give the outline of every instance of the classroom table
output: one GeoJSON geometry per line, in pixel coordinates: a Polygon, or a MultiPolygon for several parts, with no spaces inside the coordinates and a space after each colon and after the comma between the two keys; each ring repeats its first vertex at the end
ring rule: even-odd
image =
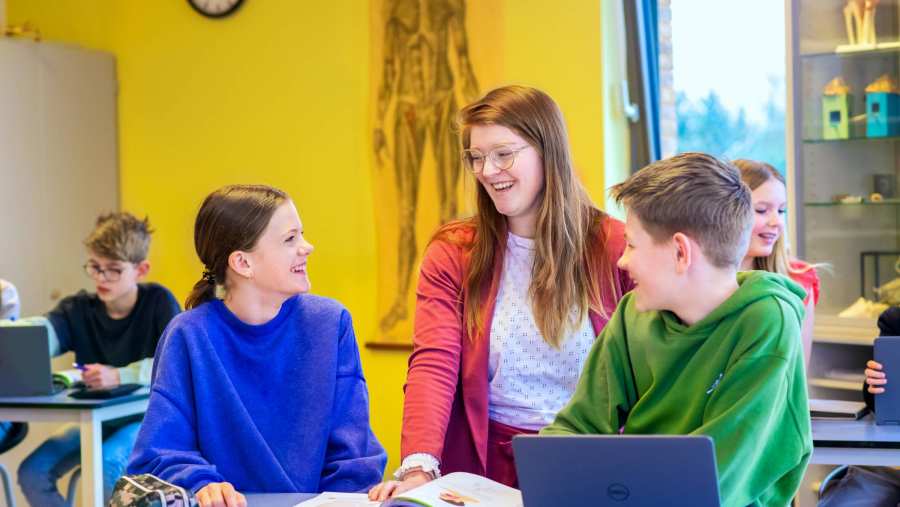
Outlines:
{"type": "MultiPolygon", "coordinates": [[[[148,403],[149,389],[143,388],[128,396],[107,400],[78,400],[68,397],[66,392],[50,396],[13,398],[0,396],[0,420],[8,420],[28,422],[75,422],[81,424],[82,452],[82,505],[102,507],[102,453],[101,422],[144,412],[148,403]]],[[[857,421],[834,421],[812,420],[814,449],[810,464],[844,464],[900,466],[900,426],[876,426],[872,416],[868,415],[857,421]]],[[[284,493],[280,494],[251,494],[247,496],[249,507],[291,507],[304,500],[313,498],[315,494],[284,493]]]]}
{"type": "MultiPolygon", "coordinates": [[[[857,421],[836,421],[812,420],[814,449],[810,464],[847,464],[900,466],[900,426],[876,426],[872,416],[868,415],[857,421]]],[[[312,498],[314,494],[259,494],[247,496],[249,507],[291,507],[304,500],[312,498]]]]}
{"type": "Polygon", "coordinates": [[[0,420],[26,422],[78,423],[80,427],[81,445],[81,506],[86,507],[103,507],[102,466],[102,423],[109,420],[144,413],[148,404],[149,388],[145,387],[129,395],[103,400],[78,400],[68,396],[69,390],[48,396],[18,397],[0,397],[0,420]]]}
{"type": "Polygon", "coordinates": [[[893,425],[881,426],[876,425],[873,415],[869,414],[859,420],[845,421],[812,420],[812,428],[814,449],[810,464],[846,464],[880,466],[900,466],[900,426],[893,425]]]}

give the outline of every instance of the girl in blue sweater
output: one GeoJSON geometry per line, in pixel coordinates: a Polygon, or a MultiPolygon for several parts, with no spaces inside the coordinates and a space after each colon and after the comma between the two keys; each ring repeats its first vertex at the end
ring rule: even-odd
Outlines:
{"type": "Polygon", "coordinates": [[[159,343],[149,406],[128,466],[129,474],[149,473],[194,491],[200,506],[245,506],[242,492],[281,492],[364,491],[381,480],[387,456],[369,427],[368,396],[350,316],[340,302],[308,294],[307,260],[314,248],[305,240],[297,209],[286,194],[269,186],[227,186],[206,197],[195,222],[194,246],[206,270],[185,303],[188,310],[171,321],[159,343]]]}

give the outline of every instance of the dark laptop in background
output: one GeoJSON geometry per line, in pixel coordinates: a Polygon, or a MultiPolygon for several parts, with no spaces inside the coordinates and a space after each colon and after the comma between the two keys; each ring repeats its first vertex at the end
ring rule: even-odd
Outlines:
{"type": "Polygon", "coordinates": [[[549,436],[521,435],[513,438],[515,461],[524,507],[590,506],[640,507],[682,505],[694,507],[719,507],[720,503],[713,440],[705,436],[609,435],[549,436]]]}
{"type": "Polygon", "coordinates": [[[34,396],[51,395],[58,391],[53,385],[48,332],[44,325],[36,326],[18,326],[0,327],[0,397],[34,396]]]}

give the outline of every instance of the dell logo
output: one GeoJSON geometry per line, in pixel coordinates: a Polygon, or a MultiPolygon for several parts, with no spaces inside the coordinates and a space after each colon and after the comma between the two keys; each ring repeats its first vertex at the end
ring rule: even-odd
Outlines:
{"type": "Polygon", "coordinates": [[[624,484],[618,483],[612,483],[607,489],[607,494],[610,499],[618,502],[622,502],[628,499],[630,495],[630,491],[624,484]]]}

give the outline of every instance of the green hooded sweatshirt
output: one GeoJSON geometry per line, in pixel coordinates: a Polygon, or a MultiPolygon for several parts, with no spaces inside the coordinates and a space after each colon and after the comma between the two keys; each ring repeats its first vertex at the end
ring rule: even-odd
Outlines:
{"type": "Polygon", "coordinates": [[[632,294],[626,294],[591,350],[574,396],[542,434],[617,434],[622,427],[626,434],[691,434],[712,436],[715,446],[722,506],[787,506],[798,489],[813,447],[800,333],[805,291],[786,277],[757,271],[738,273],[739,289],[705,318],[691,326],[684,325],[671,311],[637,312],[632,294]]]}

